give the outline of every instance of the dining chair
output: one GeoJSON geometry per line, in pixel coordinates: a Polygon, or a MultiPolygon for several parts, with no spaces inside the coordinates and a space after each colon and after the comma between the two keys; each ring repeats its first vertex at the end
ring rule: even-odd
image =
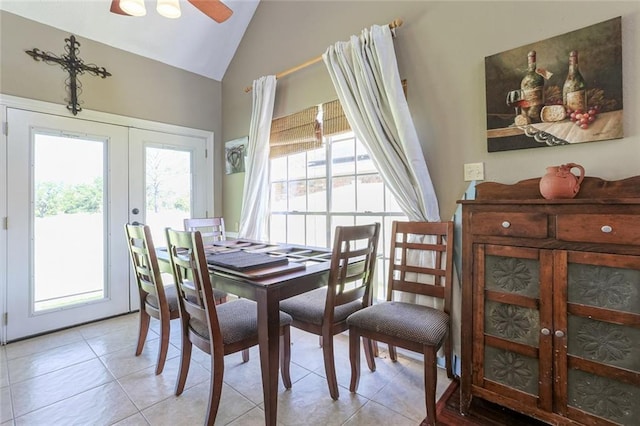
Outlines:
{"type": "MultiPolygon", "coordinates": [[[[424,355],[425,400],[427,416],[425,424],[436,425],[437,352],[444,345],[445,364],[447,376],[452,379],[451,327],[450,321],[453,267],[453,222],[392,222],[390,256],[387,295],[387,301],[373,305],[354,313],[347,318],[349,333],[349,355],[351,367],[350,392],[357,392],[360,374],[360,337],[364,337],[365,353],[371,354],[371,340],[389,344],[389,354],[393,362],[397,360],[396,346],[424,355]],[[415,303],[422,296],[429,296],[441,303],[442,309],[415,303]],[[404,298],[397,299],[404,293],[404,298]]],[[[369,365],[371,371],[375,371],[375,363],[369,365]]]]}
{"type": "Polygon", "coordinates": [[[160,328],[159,349],[155,373],[160,374],[163,370],[168,349],[170,333],[170,320],[179,318],[179,312],[175,286],[171,285],[164,286],[159,267],[154,244],[149,226],[145,225],[139,225],[125,224],[125,230],[134,274],[136,279],[140,300],[140,308],[138,340],[135,355],[139,356],[142,352],[148,332],[151,318],[160,320],[160,328]]]}
{"type": "Polygon", "coordinates": [[[327,286],[281,301],[280,309],[293,317],[292,326],[321,337],[325,370],[330,394],[334,400],[338,399],[339,393],[336,376],[333,343],[333,336],[347,330],[346,318],[351,314],[370,305],[372,301],[371,287],[374,275],[380,228],[379,223],[358,226],[336,226],[327,286]]]}
{"type": "MultiPolygon", "coordinates": [[[[224,356],[253,347],[258,344],[257,304],[247,299],[237,299],[216,305],[213,299],[212,287],[201,233],[197,231],[180,231],[167,228],[166,232],[170,261],[178,297],[178,304],[180,313],[182,342],[180,365],[175,391],[176,397],[183,392],[189,369],[193,345],[211,355],[211,378],[206,419],[206,425],[213,425],[218,411],[222,389],[224,370],[224,356]]],[[[291,388],[290,369],[290,325],[292,321],[290,315],[280,312],[280,367],[283,383],[287,389],[291,388]]]]}
{"type": "Polygon", "coordinates": [[[212,217],[208,218],[185,218],[183,221],[184,231],[200,231],[201,233],[204,245],[210,245],[217,241],[222,241],[226,240],[226,236],[224,218],[220,217],[212,217]]]}
{"type": "MultiPolygon", "coordinates": [[[[226,240],[226,234],[224,221],[224,217],[212,217],[208,218],[185,218],[183,221],[184,231],[200,231],[205,246],[214,244],[214,242],[226,240]]],[[[247,349],[242,351],[242,356],[243,362],[248,362],[250,357],[249,350],[247,349]]]]}

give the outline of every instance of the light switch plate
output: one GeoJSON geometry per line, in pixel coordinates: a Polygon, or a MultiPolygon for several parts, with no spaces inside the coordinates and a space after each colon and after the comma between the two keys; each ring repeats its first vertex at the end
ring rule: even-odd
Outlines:
{"type": "Polygon", "coordinates": [[[481,162],[477,163],[468,163],[464,164],[464,181],[484,180],[484,164],[481,162]]]}

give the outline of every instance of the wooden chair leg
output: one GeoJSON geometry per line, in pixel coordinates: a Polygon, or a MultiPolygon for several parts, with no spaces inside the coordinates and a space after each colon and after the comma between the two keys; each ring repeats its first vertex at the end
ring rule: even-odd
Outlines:
{"type": "Polygon", "coordinates": [[[445,365],[447,376],[450,380],[454,378],[453,368],[452,345],[451,338],[447,337],[444,344],[445,361],[445,365]]]}
{"type": "Polygon", "coordinates": [[[211,376],[209,402],[207,411],[206,424],[208,426],[213,426],[216,418],[220,402],[223,383],[224,367],[224,356],[222,351],[218,351],[211,354],[211,376]]]}
{"type": "Polygon", "coordinates": [[[179,369],[178,374],[178,378],[176,382],[175,395],[178,396],[183,392],[187,377],[190,365],[191,356],[192,348],[192,344],[184,334],[182,337],[181,356],[179,369]]]}
{"type": "Polygon", "coordinates": [[[389,356],[392,361],[396,362],[397,360],[397,354],[395,346],[391,345],[388,345],[389,356]]]}
{"type": "Polygon", "coordinates": [[[330,393],[332,399],[337,400],[339,397],[339,393],[336,374],[335,367],[334,353],[333,342],[333,336],[327,334],[322,336],[323,338],[323,353],[326,377],[330,393]]]}
{"type": "Polygon", "coordinates": [[[424,351],[424,369],[425,391],[425,402],[427,414],[426,421],[428,426],[436,426],[436,397],[437,375],[437,358],[436,356],[437,348],[425,346],[424,351]]]}
{"type": "Polygon", "coordinates": [[[349,356],[351,368],[351,372],[350,387],[349,385],[350,392],[356,392],[358,388],[360,375],[360,336],[352,326],[349,330],[349,356]]]}
{"type": "Polygon", "coordinates": [[[160,322],[161,324],[161,331],[159,341],[159,349],[155,374],[158,375],[162,373],[165,363],[168,350],[170,334],[170,322],[169,318],[162,318],[160,322]]]}
{"type": "Polygon", "coordinates": [[[290,375],[291,344],[290,337],[290,328],[288,325],[283,327],[283,331],[280,340],[280,367],[283,383],[286,389],[290,389],[292,386],[290,375]]]}
{"type": "Polygon", "coordinates": [[[375,357],[374,359],[376,353],[375,348],[377,347],[376,342],[369,339],[363,337],[364,351],[366,360],[369,368],[371,372],[375,372],[376,370],[375,357]]]}
{"type": "Polygon", "coordinates": [[[137,345],[135,355],[138,356],[141,354],[145,343],[149,328],[150,321],[150,317],[148,313],[144,309],[144,305],[140,307],[139,326],[139,332],[137,345]]]}

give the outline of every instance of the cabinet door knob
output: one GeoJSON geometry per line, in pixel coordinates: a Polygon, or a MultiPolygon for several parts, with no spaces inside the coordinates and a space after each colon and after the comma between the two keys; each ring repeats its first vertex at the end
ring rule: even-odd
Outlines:
{"type": "Polygon", "coordinates": [[[511,226],[510,222],[506,221],[503,221],[501,225],[502,225],[503,228],[509,228],[511,226]]]}
{"type": "Polygon", "coordinates": [[[546,336],[550,335],[551,332],[550,331],[548,328],[542,328],[541,330],[541,334],[546,336]]]}
{"type": "Polygon", "coordinates": [[[564,333],[562,330],[556,330],[555,332],[555,336],[560,338],[564,337],[565,334],[564,333]]]}
{"type": "Polygon", "coordinates": [[[604,233],[611,233],[613,229],[612,227],[608,225],[605,225],[601,227],[601,231],[604,233]]]}

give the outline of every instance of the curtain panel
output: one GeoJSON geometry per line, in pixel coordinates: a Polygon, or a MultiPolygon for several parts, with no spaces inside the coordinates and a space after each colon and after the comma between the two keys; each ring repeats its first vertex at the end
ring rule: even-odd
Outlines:
{"type": "Polygon", "coordinates": [[[269,196],[270,192],[269,181],[269,143],[275,98],[276,84],[276,76],[270,75],[258,79],[253,82],[252,99],[252,114],[250,123],[243,194],[243,203],[240,221],[239,237],[258,240],[268,240],[269,196]]]}
{"type": "Polygon", "coordinates": [[[360,36],[352,36],[348,42],[339,42],[328,48],[323,57],[350,126],[358,138],[367,148],[375,165],[406,215],[413,221],[440,221],[436,195],[404,94],[403,85],[399,76],[390,26],[372,26],[371,29],[365,29],[360,36]]]}

